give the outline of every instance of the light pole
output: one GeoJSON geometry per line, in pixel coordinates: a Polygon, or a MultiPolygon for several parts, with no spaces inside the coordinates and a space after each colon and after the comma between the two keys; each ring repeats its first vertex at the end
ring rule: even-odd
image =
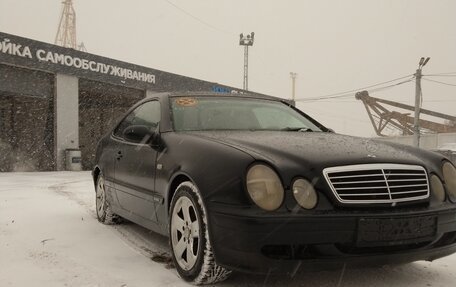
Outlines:
{"type": "Polygon", "coordinates": [[[415,74],[416,89],[415,92],[415,101],[414,122],[414,146],[419,147],[420,141],[420,133],[419,120],[421,104],[421,87],[422,69],[427,63],[430,59],[430,57],[424,58],[422,56],[419,62],[419,66],[415,74]]]}
{"type": "Polygon", "coordinates": [[[254,41],[254,32],[250,32],[252,33],[247,35],[240,34],[240,38],[239,45],[244,46],[244,71],[243,88],[244,90],[248,90],[248,47],[253,45],[254,41]]]}
{"type": "Polygon", "coordinates": [[[290,71],[290,75],[292,80],[292,100],[295,101],[295,83],[297,75],[297,73],[291,72],[290,71]]]}

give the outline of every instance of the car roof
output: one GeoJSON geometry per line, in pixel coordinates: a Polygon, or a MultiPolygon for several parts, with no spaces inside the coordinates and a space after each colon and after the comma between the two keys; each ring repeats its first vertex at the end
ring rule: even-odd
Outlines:
{"type": "Polygon", "coordinates": [[[243,98],[262,99],[278,101],[285,102],[293,105],[293,101],[286,99],[281,98],[267,95],[252,93],[225,93],[205,92],[201,91],[197,92],[192,91],[190,92],[175,92],[161,93],[153,94],[145,98],[165,97],[228,97],[243,98]]]}

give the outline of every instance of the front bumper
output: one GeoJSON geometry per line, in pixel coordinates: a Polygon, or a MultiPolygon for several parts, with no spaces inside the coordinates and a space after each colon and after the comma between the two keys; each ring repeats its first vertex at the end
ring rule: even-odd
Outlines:
{"type": "Polygon", "coordinates": [[[263,215],[247,216],[245,210],[240,212],[232,212],[209,210],[210,218],[209,223],[210,232],[215,255],[218,264],[233,270],[256,273],[295,273],[299,267],[325,269],[337,268],[344,264],[356,266],[377,265],[405,263],[421,260],[432,260],[449,255],[456,252],[456,210],[452,209],[433,211],[427,210],[415,211],[367,213],[363,212],[338,213],[314,215],[285,215],[267,216],[263,215]],[[360,222],[364,220],[396,220],[402,218],[405,223],[411,222],[417,218],[432,218],[433,234],[406,235],[401,237],[401,232],[415,233],[416,227],[405,225],[390,232],[398,232],[397,239],[364,242],[360,240],[361,236],[360,222]]]}

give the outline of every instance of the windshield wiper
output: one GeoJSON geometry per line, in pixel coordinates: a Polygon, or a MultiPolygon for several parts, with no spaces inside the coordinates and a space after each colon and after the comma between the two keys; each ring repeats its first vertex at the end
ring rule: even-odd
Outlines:
{"type": "Polygon", "coordinates": [[[292,131],[309,132],[313,132],[313,130],[309,128],[303,127],[305,128],[301,127],[287,127],[280,129],[283,131],[292,131]]]}

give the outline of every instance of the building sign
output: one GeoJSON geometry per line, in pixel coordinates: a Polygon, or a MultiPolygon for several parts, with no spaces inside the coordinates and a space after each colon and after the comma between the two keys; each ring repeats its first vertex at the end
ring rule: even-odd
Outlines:
{"type": "Polygon", "coordinates": [[[105,63],[57,52],[44,49],[34,49],[26,45],[24,45],[12,41],[8,38],[0,39],[0,53],[7,54],[14,56],[31,59],[35,58],[39,61],[76,68],[77,69],[88,70],[92,72],[100,73],[127,79],[151,83],[155,84],[155,75],[145,72],[138,71],[105,63]]]}
{"type": "MultiPolygon", "coordinates": [[[[146,82],[155,84],[155,75],[137,71],[126,68],[119,67],[111,65],[88,60],[70,56],[70,55],[61,54],[54,52],[41,49],[36,51],[36,57],[41,61],[45,61],[68,66],[100,73],[107,74],[123,78],[146,82]]],[[[29,47],[25,46],[24,49],[29,47]]]]}
{"type": "Polygon", "coordinates": [[[213,92],[218,93],[232,93],[233,91],[234,90],[225,87],[219,86],[213,86],[212,89],[213,92]]]}
{"type": "Polygon", "coordinates": [[[8,65],[16,67],[37,70],[52,74],[61,74],[72,75],[80,78],[123,86],[143,90],[150,90],[156,92],[175,92],[196,91],[222,93],[243,93],[242,90],[212,82],[205,81],[180,75],[112,59],[76,50],[46,43],[5,33],[0,32],[0,64],[8,65]]]}

